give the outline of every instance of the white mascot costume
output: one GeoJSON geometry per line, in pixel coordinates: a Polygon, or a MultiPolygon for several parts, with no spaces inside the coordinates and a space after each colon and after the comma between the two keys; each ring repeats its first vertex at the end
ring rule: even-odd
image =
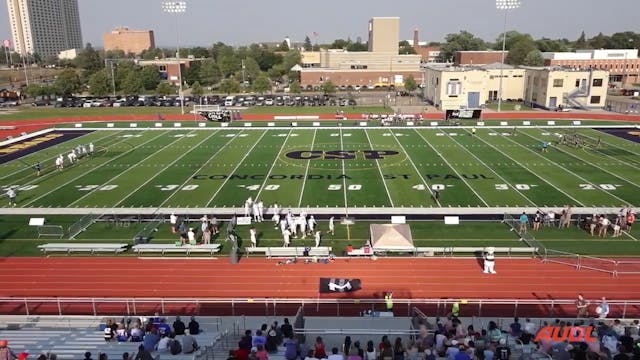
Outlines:
{"type": "Polygon", "coordinates": [[[482,272],[487,273],[496,274],[495,267],[495,258],[494,251],[495,253],[495,248],[491,247],[489,247],[485,249],[484,262],[484,271],[482,272]]]}

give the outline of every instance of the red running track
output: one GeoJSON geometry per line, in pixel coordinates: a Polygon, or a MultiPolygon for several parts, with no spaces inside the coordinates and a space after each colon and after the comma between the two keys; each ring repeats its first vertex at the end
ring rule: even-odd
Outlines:
{"type": "MultiPolygon", "coordinates": [[[[473,259],[418,258],[414,259],[384,258],[374,261],[367,259],[339,259],[329,264],[307,264],[301,263],[277,266],[277,260],[258,258],[242,259],[238,265],[230,264],[227,258],[211,259],[144,259],[129,257],[90,258],[64,257],[40,258],[16,258],[0,258],[0,297],[26,297],[139,298],[143,297],[162,298],[304,298],[313,303],[317,298],[381,299],[386,291],[393,291],[395,299],[492,299],[561,300],[574,299],[577,293],[583,293],[587,299],[599,299],[602,295],[612,300],[638,299],[640,292],[640,275],[626,275],[614,278],[609,274],[586,270],[578,271],[566,265],[544,263],[531,259],[497,259],[497,275],[482,274],[480,261],[473,259]],[[362,280],[362,290],[346,294],[318,294],[320,277],[337,278],[357,278],[362,280]]],[[[214,305],[204,308],[193,304],[183,305],[176,312],[194,311],[229,315],[230,306],[214,305]]],[[[513,316],[513,306],[484,306],[483,315],[490,313],[513,316]]],[[[546,313],[550,310],[544,306],[520,307],[519,316],[546,313]]],[[[263,304],[245,305],[248,314],[271,312],[271,308],[263,304]]],[[[0,303],[0,313],[24,311],[23,305],[0,303]]],[[[621,316],[623,311],[629,316],[633,313],[640,316],[640,308],[614,308],[611,316],[621,316]]],[[[342,306],[342,314],[361,311],[367,306],[361,305],[342,306]]],[[[323,306],[316,309],[319,314],[332,315],[337,311],[335,306],[323,306]]],[[[575,308],[556,308],[555,314],[573,315],[575,308]]],[[[295,312],[296,305],[287,310],[285,306],[273,305],[275,311],[295,312]]],[[[479,309],[469,304],[463,311],[475,314],[479,309]]],[[[432,313],[440,310],[425,305],[424,310],[432,313]]],[[[243,309],[241,305],[235,309],[235,316],[243,309]]],[[[69,307],[66,312],[81,312],[69,307]]]]}

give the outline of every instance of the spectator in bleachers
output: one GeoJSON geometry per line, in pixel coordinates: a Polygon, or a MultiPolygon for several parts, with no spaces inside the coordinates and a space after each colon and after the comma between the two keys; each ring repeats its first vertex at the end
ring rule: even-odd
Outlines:
{"type": "Polygon", "coordinates": [[[258,345],[260,345],[264,346],[266,343],[266,338],[261,330],[257,330],[255,336],[252,337],[252,347],[256,347],[256,349],[258,345]]]}
{"type": "Polygon", "coordinates": [[[293,328],[289,322],[289,320],[288,318],[284,318],[284,323],[281,327],[281,330],[283,338],[286,339],[291,338],[293,335],[293,328]]]}
{"type": "Polygon", "coordinates": [[[343,352],[344,356],[348,356],[350,354],[352,346],[352,341],[350,336],[346,336],[342,348],[342,354],[343,352]]]}
{"type": "Polygon", "coordinates": [[[142,344],[138,347],[138,351],[134,358],[134,360],[154,360],[152,356],[150,351],[147,350],[143,344],[142,344]]]}
{"type": "Polygon", "coordinates": [[[170,325],[166,323],[166,319],[161,319],[161,321],[160,322],[155,324],[157,326],[159,334],[161,335],[165,335],[169,336],[172,332],[171,326],[170,325]]]}
{"type": "Polygon", "coordinates": [[[265,346],[265,350],[270,353],[277,353],[278,344],[278,340],[275,329],[271,329],[268,333],[267,336],[267,340],[265,346]]]}
{"type": "Polygon", "coordinates": [[[239,346],[239,347],[235,352],[235,358],[238,360],[247,360],[249,359],[250,349],[249,349],[239,346]]]}
{"type": "Polygon", "coordinates": [[[366,351],[365,352],[364,360],[377,360],[377,352],[375,347],[373,341],[369,340],[367,343],[366,351]]]}
{"type": "Polygon", "coordinates": [[[87,351],[87,352],[84,353],[84,360],[92,360],[92,353],[87,351]]]}
{"type": "Polygon", "coordinates": [[[99,360],[108,360],[108,357],[106,353],[100,352],[99,355],[99,360]]]}
{"type": "Polygon", "coordinates": [[[169,350],[169,343],[171,339],[166,335],[168,334],[162,334],[161,333],[159,342],[157,344],[156,349],[158,353],[167,353],[169,350]]]}
{"type": "Polygon", "coordinates": [[[8,345],[8,341],[6,340],[0,340],[0,360],[13,360],[17,358],[15,354],[8,345]]]}
{"type": "Polygon", "coordinates": [[[425,350],[425,360],[436,360],[436,354],[432,349],[429,349],[425,350]]]}
{"type": "Polygon", "coordinates": [[[104,337],[105,341],[109,342],[110,341],[114,338],[114,331],[112,327],[112,320],[110,319],[108,319],[106,325],[104,329],[104,337]]]}
{"type": "Polygon", "coordinates": [[[198,322],[196,321],[195,316],[191,316],[191,319],[188,325],[189,330],[191,335],[198,335],[200,332],[200,326],[198,322]]]}
{"type": "MultiPolygon", "coordinates": [[[[299,346],[297,341],[293,338],[293,334],[291,334],[291,336],[285,340],[284,344],[285,348],[285,353],[284,355],[286,360],[294,360],[298,358],[299,352],[299,346]]],[[[286,318],[285,320],[285,324],[289,323],[288,322],[286,318]]]]}
{"type": "Polygon", "coordinates": [[[457,340],[450,340],[446,345],[445,355],[447,359],[448,360],[455,360],[456,356],[460,351],[460,350],[458,346],[459,344],[457,340]]]}
{"type": "Polygon", "coordinates": [[[497,347],[495,352],[497,360],[509,360],[509,359],[511,355],[511,351],[504,338],[500,338],[499,341],[499,346],[497,347]]]}
{"type": "Polygon", "coordinates": [[[314,352],[313,350],[309,350],[307,353],[306,357],[302,360],[315,360],[317,359],[314,354],[314,352]]]}
{"type": "Polygon", "coordinates": [[[494,343],[498,343],[501,338],[502,338],[502,334],[501,330],[497,327],[497,325],[494,321],[490,321],[489,324],[487,334],[489,338],[489,342],[494,343]]]}
{"type": "Polygon", "coordinates": [[[186,326],[185,325],[183,321],[182,323],[180,316],[176,316],[176,318],[174,322],[173,323],[173,332],[177,335],[184,335],[185,333],[186,326]]]}
{"type": "Polygon", "coordinates": [[[269,355],[268,353],[263,345],[258,345],[257,347],[256,356],[257,360],[267,360],[269,359],[269,355]]]}
{"type": "Polygon", "coordinates": [[[158,344],[160,340],[160,336],[158,334],[157,329],[154,328],[148,333],[144,335],[143,340],[143,345],[146,351],[151,352],[153,352],[158,344]]]}
{"type": "Polygon", "coordinates": [[[358,353],[358,352],[357,348],[353,347],[352,347],[350,351],[349,355],[347,358],[347,360],[363,360],[358,353]]]}
{"type": "Polygon", "coordinates": [[[327,358],[326,349],[322,337],[317,337],[316,340],[314,349],[315,351],[315,358],[319,359],[323,359],[327,358]]]}
{"type": "Polygon", "coordinates": [[[517,338],[518,336],[519,338],[522,333],[522,328],[518,318],[516,317],[515,316],[514,321],[510,326],[510,335],[517,338]]]}
{"type": "Polygon", "coordinates": [[[115,334],[117,342],[127,342],[129,339],[129,335],[124,325],[125,324],[119,324],[115,334]]]}
{"type": "Polygon", "coordinates": [[[636,319],[626,328],[626,335],[630,336],[633,340],[638,340],[640,333],[640,321],[636,319]]]}
{"type": "Polygon", "coordinates": [[[494,348],[491,346],[486,348],[480,353],[484,360],[494,360],[495,356],[494,348]]]}
{"type": "Polygon", "coordinates": [[[410,342],[406,350],[406,359],[409,360],[418,360],[419,356],[418,347],[414,342],[410,342]]]}
{"type": "Polygon", "coordinates": [[[356,342],[355,340],[353,347],[357,350],[358,354],[362,360],[363,358],[364,360],[364,351],[361,346],[361,344],[359,340],[357,340],[356,342]]]}
{"type": "MultiPolygon", "coordinates": [[[[339,353],[339,351],[337,347],[333,347],[332,350],[332,354],[328,356],[327,360],[345,360],[343,355],[339,353]]],[[[289,359],[287,358],[287,360],[291,360],[289,359]]]]}
{"type": "Polygon", "coordinates": [[[270,333],[272,329],[275,333],[276,341],[277,345],[281,345],[283,341],[283,335],[281,331],[281,329],[278,323],[278,321],[274,321],[272,325],[271,324],[271,328],[270,333]]]}
{"type": "Polygon", "coordinates": [[[236,350],[229,350],[229,351],[228,355],[227,360],[237,360],[236,354],[236,350]]]}
{"type": "Polygon", "coordinates": [[[381,341],[378,346],[380,352],[381,352],[386,342],[388,342],[388,337],[387,335],[383,335],[381,339],[381,341]]]}
{"type": "Polygon", "coordinates": [[[189,331],[188,328],[185,332],[184,336],[182,338],[182,343],[183,351],[185,354],[189,354],[194,352],[195,351],[199,350],[199,346],[196,339],[192,335],[191,336],[189,331]]]}
{"type": "Polygon", "coordinates": [[[122,355],[122,360],[133,360],[130,358],[130,354],[128,352],[124,352],[122,355]]]}
{"type": "Polygon", "coordinates": [[[169,344],[169,352],[173,355],[177,355],[181,353],[183,349],[181,342],[177,339],[175,338],[175,334],[171,333],[169,336],[170,339],[169,344]]]}
{"type": "Polygon", "coordinates": [[[246,330],[244,336],[240,339],[239,344],[239,348],[250,350],[252,346],[253,342],[253,339],[251,330],[246,330]]]}
{"type": "Polygon", "coordinates": [[[143,329],[142,331],[141,325],[139,320],[136,320],[133,325],[133,326],[130,331],[131,339],[132,342],[142,342],[144,334],[143,329]]]}
{"type": "Polygon", "coordinates": [[[393,349],[391,344],[389,340],[387,339],[383,342],[383,346],[382,349],[380,353],[380,360],[393,360],[393,349]]]}
{"type": "Polygon", "coordinates": [[[405,356],[405,348],[401,338],[397,337],[393,346],[393,360],[404,360],[405,356]]]}

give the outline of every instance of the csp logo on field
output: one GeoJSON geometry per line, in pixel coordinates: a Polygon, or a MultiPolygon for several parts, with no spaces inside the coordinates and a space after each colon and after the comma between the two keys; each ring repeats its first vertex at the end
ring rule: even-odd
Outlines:
{"type": "Polygon", "coordinates": [[[374,160],[380,160],[390,156],[398,155],[399,151],[387,150],[334,150],[330,151],[318,150],[302,150],[298,151],[294,151],[288,152],[285,156],[292,159],[305,160],[313,160],[317,159],[328,160],[353,160],[357,159],[374,160]]]}

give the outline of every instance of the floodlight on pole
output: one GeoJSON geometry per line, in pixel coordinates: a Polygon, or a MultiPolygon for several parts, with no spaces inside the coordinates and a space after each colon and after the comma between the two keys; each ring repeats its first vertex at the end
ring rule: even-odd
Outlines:
{"type": "Polygon", "coordinates": [[[496,0],[496,9],[504,11],[503,41],[502,48],[499,85],[498,102],[498,112],[500,112],[502,103],[503,91],[503,75],[505,59],[506,43],[506,39],[507,17],[508,11],[519,8],[521,4],[521,0],[496,0]]]}
{"type": "Polygon", "coordinates": [[[184,96],[183,92],[182,65],[180,53],[180,28],[178,19],[179,19],[178,15],[186,12],[187,3],[184,1],[166,1],[162,3],[162,8],[165,13],[176,14],[176,28],[177,44],[176,55],[178,66],[179,90],[179,94],[181,106],[181,112],[184,116],[184,96]]]}

